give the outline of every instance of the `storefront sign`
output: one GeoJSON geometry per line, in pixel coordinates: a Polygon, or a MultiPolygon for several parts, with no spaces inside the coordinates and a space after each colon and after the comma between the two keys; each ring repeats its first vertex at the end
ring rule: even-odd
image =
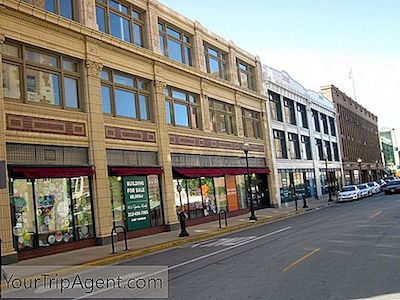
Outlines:
{"type": "Polygon", "coordinates": [[[227,200],[228,198],[228,211],[231,212],[236,211],[239,209],[238,202],[238,197],[236,187],[236,183],[235,176],[227,175],[226,178],[227,200]]]}
{"type": "Polygon", "coordinates": [[[128,176],[123,178],[124,194],[126,210],[128,230],[129,231],[147,228],[150,226],[149,209],[148,202],[147,181],[145,176],[128,176]]]}

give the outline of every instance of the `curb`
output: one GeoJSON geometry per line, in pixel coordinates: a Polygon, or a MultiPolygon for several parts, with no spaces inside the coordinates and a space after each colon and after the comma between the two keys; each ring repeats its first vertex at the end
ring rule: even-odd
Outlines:
{"type": "MultiPolygon", "coordinates": [[[[67,266],[64,268],[56,270],[50,272],[58,275],[71,273],[72,271],[88,267],[112,265],[125,260],[138,257],[168,249],[196,242],[201,241],[235,232],[246,229],[276,222],[276,221],[288,219],[297,216],[301,215],[319,208],[329,206],[336,202],[332,202],[323,205],[297,211],[295,211],[261,219],[254,222],[249,222],[226,228],[214,230],[194,237],[190,237],[182,239],[178,239],[168,242],[158,244],[148,247],[114,255],[86,262],[79,265],[67,266]]],[[[36,274],[25,278],[29,279],[34,279],[41,275],[36,274]]],[[[0,285],[1,289],[6,285],[2,282],[0,285]]]]}

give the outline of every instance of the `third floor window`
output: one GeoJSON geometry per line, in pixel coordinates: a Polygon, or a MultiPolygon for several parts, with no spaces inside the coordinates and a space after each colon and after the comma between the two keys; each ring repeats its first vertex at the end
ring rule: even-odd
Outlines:
{"type": "Polygon", "coordinates": [[[286,122],[292,124],[292,125],[296,125],[295,107],[294,102],[295,101],[285,98],[284,99],[284,104],[285,118],[286,122]]]}
{"type": "Polygon", "coordinates": [[[159,21],[158,25],[159,29],[159,37],[161,53],[165,56],[173,60],[187,65],[192,66],[191,49],[191,39],[189,35],[182,31],[164,22],[159,21]]]}
{"type": "Polygon", "coordinates": [[[111,34],[111,35],[120,39],[126,42],[132,43],[140,47],[144,47],[143,34],[144,21],[143,20],[143,13],[135,7],[112,0],[96,0],[96,17],[98,26],[100,31],[111,34]]]}
{"type": "Polygon", "coordinates": [[[321,113],[321,118],[323,126],[323,133],[325,134],[329,134],[328,124],[327,117],[326,115],[321,113]]]}
{"type": "Polygon", "coordinates": [[[235,120],[234,105],[226,103],[213,99],[209,99],[210,120],[210,124],[213,131],[218,133],[235,134],[235,120]]]}
{"type": "Polygon", "coordinates": [[[238,77],[240,85],[243,87],[255,90],[254,69],[254,67],[238,59],[237,60],[237,65],[238,77]]]}
{"type": "Polygon", "coordinates": [[[289,147],[290,158],[293,159],[301,159],[299,142],[298,135],[294,133],[288,133],[289,147]]]}
{"type": "Polygon", "coordinates": [[[329,117],[329,119],[330,131],[332,136],[336,136],[336,134],[335,121],[333,117],[329,117]]]}
{"type": "Polygon", "coordinates": [[[205,60],[207,72],[211,74],[215,74],[219,77],[226,80],[227,78],[227,67],[226,54],[215,48],[206,43],[204,44],[205,56],[205,60]]]}
{"type": "Polygon", "coordinates": [[[297,107],[298,115],[299,125],[300,125],[304,128],[308,128],[307,114],[306,110],[306,106],[302,104],[298,103],[297,102],[297,107]]]}
{"type": "Polygon", "coordinates": [[[313,109],[312,110],[312,114],[314,129],[315,131],[320,132],[320,128],[319,115],[318,111],[317,111],[313,109]]]}
{"type": "Polygon", "coordinates": [[[39,4],[37,4],[38,2],[39,1],[31,0],[24,0],[24,2],[37,5],[39,5],[46,10],[72,20],[77,20],[77,13],[74,0],[46,0],[39,4]]]}
{"type": "Polygon", "coordinates": [[[245,136],[251,138],[262,139],[260,114],[261,113],[246,109],[242,109],[243,127],[245,136]]]}
{"type": "Polygon", "coordinates": [[[276,93],[270,91],[268,92],[269,96],[269,100],[271,113],[271,117],[273,120],[282,121],[283,121],[282,111],[281,104],[280,95],[276,93]]]}

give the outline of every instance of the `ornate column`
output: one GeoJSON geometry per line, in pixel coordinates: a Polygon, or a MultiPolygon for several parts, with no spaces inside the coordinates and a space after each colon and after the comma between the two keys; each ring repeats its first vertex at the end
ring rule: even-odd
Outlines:
{"type": "Polygon", "coordinates": [[[196,21],[194,24],[194,30],[195,34],[193,38],[193,66],[197,69],[204,72],[207,72],[206,67],[204,55],[204,50],[203,39],[202,28],[203,28],[200,23],[196,21]]]}
{"type": "Polygon", "coordinates": [[[147,42],[147,45],[148,49],[156,53],[161,54],[162,54],[160,47],[159,35],[158,30],[158,1],[154,0],[148,0],[147,3],[147,10],[145,24],[145,34],[147,42]]]}
{"type": "Polygon", "coordinates": [[[75,0],[74,4],[78,9],[78,16],[77,16],[79,21],[86,26],[92,28],[90,29],[98,30],[98,27],[96,17],[96,11],[95,0],[84,0],[86,1],[75,0]]]}
{"type": "MultiPolygon", "coordinates": [[[[2,262],[5,264],[15,262],[17,261],[17,255],[13,245],[12,226],[10,204],[8,190],[8,181],[6,163],[6,145],[5,141],[6,123],[6,116],[4,106],[3,89],[3,85],[0,84],[0,173],[1,171],[0,178],[0,238],[2,241],[2,262]]],[[[2,46],[5,40],[5,36],[0,33],[0,83],[3,82],[2,73],[2,46]]]]}
{"type": "Polygon", "coordinates": [[[171,155],[169,140],[169,134],[166,116],[164,90],[167,85],[162,77],[158,76],[162,71],[162,67],[155,64],[155,77],[156,77],[154,89],[155,109],[155,121],[157,125],[157,139],[159,159],[159,163],[163,168],[164,173],[161,177],[162,191],[162,196],[165,222],[169,230],[174,230],[178,228],[178,222],[175,203],[175,198],[173,184],[173,177],[171,155]]]}
{"type": "Polygon", "coordinates": [[[93,180],[93,209],[95,220],[95,227],[97,243],[101,245],[111,243],[110,234],[113,225],[111,199],[108,175],[105,136],[105,132],[104,119],[102,110],[101,89],[101,83],[100,74],[102,69],[102,65],[99,61],[91,60],[86,60],[86,86],[85,91],[87,102],[86,108],[88,116],[88,130],[90,142],[89,154],[91,163],[95,166],[95,174],[93,180]]]}
{"type": "Polygon", "coordinates": [[[210,132],[214,129],[210,126],[210,114],[209,110],[208,91],[208,85],[206,81],[207,80],[201,79],[201,93],[200,98],[201,96],[200,103],[200,107],[202,127],[205,132],[210,132]]]}
{"type": "Polygon", "coordinates": [[[229,41],[229,49],[227,65],[228,80],[237,85],[239,85],[239,80],[237,71],[236,60],[236,49],[234,44],[232,43],[234,42],[229,41]]]}

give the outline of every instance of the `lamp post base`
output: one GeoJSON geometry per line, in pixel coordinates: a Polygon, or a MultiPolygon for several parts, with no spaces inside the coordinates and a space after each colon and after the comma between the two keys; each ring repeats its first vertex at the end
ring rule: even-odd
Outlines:
{"type": "Polygon", "coordinates": [[[253,214],[255,213],[252,213],[249,218],[249,220],[254,221],[258,220],[257,219],[257,217],[253,214]]]}

